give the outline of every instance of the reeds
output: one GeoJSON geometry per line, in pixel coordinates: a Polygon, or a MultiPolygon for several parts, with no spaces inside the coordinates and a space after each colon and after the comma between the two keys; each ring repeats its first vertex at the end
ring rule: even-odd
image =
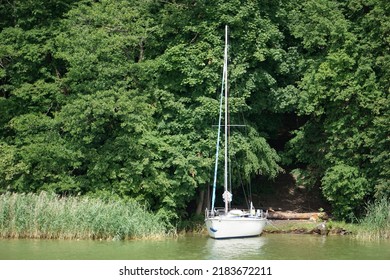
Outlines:
{"type": "Polygon", "coordinates": [[[166,225],[155,215],[149,212],[136,202],[119,200],[105,201],[95,198],[90,198],[86,196],[68,197],[60,197],[54,194],[43,192],[38,195],[29,193],[28,194],[8,193],[0,195],[0,238],[37,238],[60,239],[126,239],[149,238],[156,238],[165,236],[167,231],[166,225]]]}
{"type": "Polygon", "coordinates": [[[361,239],[371,240],[390,239],[390,200],[385,198],[372,203],[368,204],[367,209],[367,213],[365,217],[360,221],[360,228],[356,236],[361,239]]]}

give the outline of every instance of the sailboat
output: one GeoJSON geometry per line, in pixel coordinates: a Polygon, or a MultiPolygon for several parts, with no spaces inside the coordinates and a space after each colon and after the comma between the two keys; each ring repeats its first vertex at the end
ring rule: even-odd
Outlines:
{"type": "Polygon", "coordinates": [[[216,154],[213,185],[211,208],[210,210],[206,209],[205,214],[205,222],[209,236],[216,239],[235,238],[239,238],[259,236],[267,223],[266,213],[259,209],[256,210],[250,202],[250,210],[230,209],[229,205],[232,200],[232,195],[228,190],[228,170],[229,166],[228,153],[228,126],[229,128],[228,119],[228,26],[225,26],[225,39],[224,60],[219,113],[218,132],[216,148],[216,154]],[[215,199],[219,154],[221,127],[224,126],[224,192],[222,196],[225,204],[224,208],[220,209],[215,207],[215,199]],[[222,111],[224,111],[224,123],[222,126],[222,111]]]}

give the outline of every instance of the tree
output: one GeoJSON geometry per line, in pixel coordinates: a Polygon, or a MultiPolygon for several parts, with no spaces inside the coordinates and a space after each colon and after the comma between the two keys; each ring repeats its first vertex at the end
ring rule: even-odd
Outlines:
{"type": "Polygon", "coordinates": [[[386,146],[389,142],[383,134],[383,128],[388,134],[388,129],[383,126],[388,114],[388,74],[385,66],[389,57],[386,50],[389,42],[383,40],[388,29],[389,5],[383,1],[351,1],[347,3],[340,1],[309,1],[294,3],[291,14],[291,31],[294,36],[301,39],[301,48],[305,55],[304,60],[307,66],[300,83],[299,103],[297,107],[299,113],[310,117],[307,123],[298,131],[296,136],[290,143],[298,161],[308,164],[314,175],[321,180],[324,195],[331,202],[339,218],[347,218],[363,205],[364,200],[374,195],[388,193],[389,169],[387,164],[389,160],[386,146]],[[344,196],[352,193],[356,196],[349,203],[345,203],[344,196]],[[374,143],[381,143],[377,147],[374,143]]]}
{"type": "Polygon", "coordinates": [[[218,101],[223,51],[223,27],[227,23],[231,30],[231,104],[232,122],[239,121],[246,115],[246,130],[231,132],[236,144],[231,151],[237,163],[236,169],[242,173],[244,180],[249,181],[256,174],[273,177],[281,170],[277,163],[279,157],[266,140],[271,131],[276,131],[265,121],[257,121],[265,113],[279,119],[281,110],[277,109],[277,93],[288,92],[288,72],[292,63],[279,67],[284,57],[293,57],[283,44],[283,34],[279,29],[274,11],[279,9],[279,4],[268,0],[268,9],[261,9],[265,1],[195,1],[162,2],[158,1],[53,1],[46,6],[43,1],[33,4],[9,1],[5,11],[13,12],[2,20],[1,42],[0,103],[4,113],[0,121],[0,138],[3,158],[0,185],[2,190],[23,191],[37,191],[48,189],[62,194],[89,193],[100,195],[130,196],[171,218],[181,216],[190,201],[207,188],[211,177],[216,131],[212,125],[218,114],[218,101]],[[277,83],[278,76],[284,79],[277,83]]]}
{"type": "Polygon", "coordinates": [[[46,188],[52,184],[71,185],[75,183],[69,173],[78,164],[77,156],[61,138],[54,115],[65,102],[64,94],[60,79],[61,73],[61,62],[53,58],[54,49],[53,42],[54,35],[58,30],[60,20],[74,1],[1,1],[0,66],[0,105],[1,109],[0,128],[0,144],[2,148],[2,169],[0,177],[0,190],[34,191],[46,188]]]}

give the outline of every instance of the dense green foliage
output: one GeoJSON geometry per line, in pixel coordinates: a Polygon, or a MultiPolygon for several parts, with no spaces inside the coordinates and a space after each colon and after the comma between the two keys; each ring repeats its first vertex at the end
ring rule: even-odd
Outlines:
{"type": "Polygon", "coordinates": [[[224,25],[228,23],[230,30],[230,60],[231,123],[246,123],[245,129],[233,129],[231,155],[234,160],[234,170],[240,172],[240,180],[248,182],[256,175],[274,177],[282,170],[280,164],[302,169],[300,173],[322,185],[324,196],[332,205],[338,218],[347,218],[363,207],[368,198],[390,196],[390,165],[389,156],[390,114],[389,103],[390,67],[390,4],[384,0],[284,0],[222,1],[94,0],[0,1],[0,192],[36,192],[47,190],[62,194],[91,194],[102,196],[132,197],[168,219],[182,216],[188,204],[210,185],[214,153],[218,99],[222,68],[224,25]]]}
{"type": "Polygon", "coordinates": [[[308,120],[297,132],[295,138],[290,141],[294,156],[301,162],[306,163],[317,179],[321,180],[324,195],[332,204],[338,217],[345,218],[364,205],[364,200],[373,196],[380,197],[389,195],[390,187],[389,159],[390,111],[389,93],[390,77],[389,67],[390,59],[389,49],[390,45],[389,34],[390,4],[386,1],[377,0],[367,1],[316,1],[296,1],[289,16],[292,21],[291,30],[294,36],[301,39],[300,47],[303,59],[306,66],[299,83],[299,91],[297,110],[298,114],[309,116],[308,120]]]}
{"type": "Polygon", "coordinates": [[[35,194],[16,194],[6,193],[0,196],[0,237],[15,238],[44,238],[67,239],[123,239],[146,238],[157,238],[165,236],[169,233],[165,223],[155,215],[148,212],[136,202],[129,200],[111,200],[105,201],[95,198],[89,198],[85,196],[77,197],[60,197],[50,193],[41,192],[39,195],[35,194]]]}

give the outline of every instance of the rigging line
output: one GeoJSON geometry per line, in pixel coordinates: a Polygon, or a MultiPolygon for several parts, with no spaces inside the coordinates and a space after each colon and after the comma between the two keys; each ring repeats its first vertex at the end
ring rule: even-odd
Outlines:
{"type": "Polygon", "coordinates": [[[249,196],[250,201],[253,202],[252,192],[252,188],[251,179],[250,177],[248,181],[249,196]]]}
{"type": "MultiPolygon", "coordinates": [[[[228,142],[224,145],[228,145],[228,147],[231,147],[231,119],[229,107],[229,101],[228,97],[230,96],[230,88],[228,83],[226,83],[226,90],[225,101],[226,103],[225,108],[227,112],[225,115],[227,117],[226,124],[227,130],[226,128],[228,142]]],[[[231,153],[231,149],[228,149],[227,152],[228,167],[229,171],[228,176],[229,176],[227,184],[228,184],[227,188],[232,195],[232,168],[231,153]]],[[[229,43],[228,28],[226,25],[226,43],[225,41],[226,47],[226,65],[228,64],[229,58],[228,54],[229,50],[229,43]]],[[[226,67],[226,78],[227,80],[228,70],[226,67]]],[[[232,201],[229,202],[229,207],[231,208],[232,201]]]]}
{"type": "MultiPolygon", "coordinates": [[[[240,184],[242,188],[245,199],[246,205],[247,203],[247,208],[249,209],[250,207],[248,199],[247,192],[245,188],[245,187],[242,177],[241,172],[238,172],[238,176],[239,178],[240,184]]],[[[235,162],[238,162],[236,155],[234,155],[235,159],[235,162]]],[[[239,170],[238,164],[237,166],[237,170],[239,170]]]]}
{"type": "MultiPolygon", "coordinates": [[[[231,150],[231,128],[230,124],[231,118],[230,113],[229,106],[227,106],[227,112],[228,110],[227,117],[227,128],[228,138],[227,136],[228,142],[228,147],[230,147],[230,149],[228,151],[228,166],[229,170],[228,177],[229,175],[228,189],[231,194],[233,193],[232,190],[232,169],[231,150]]],[[[229,204],[229,205],[231,209],[231,201],[229,204]]],[[[228,100],[226,97],[226,102],[228,102],[228,100]]],[[[230,87],[228,93],[229,94],[230,92],[230,87]]]]}
{"type": "MultiPolygon", "coordinates": [[[[229,155],[228,159],[229,167],[229,191],[232,195],[233,192],[232,191],[232,163],[230,153],[231,155],[231,149],[229,149],[229,155]]],[[[229,136],[228,139],[229,143],[229,147],[231,147],[230,142],[230,126],[228,129],[229,136]]],[[[229,204],[229,205],[231,209],[231,201],[229,204]]]]}
{"type": "MultiPolygon", "coordinates": [[[[249,178],[248,183],[248,188],[249,198],[251,201],[251,202],[253,201],[252,192],[251,178],[249,178]]],[[[248,136],[249,132],[248,134],[248,129],[249,129],[247,125],[247,123],[243,112],[241,110],[242,120],[243,124],[244,122],[245,130],[245,135],[248,136]]],[[[243,187],[244,189],[244,185],[242,185],[243,187]]]]}
{"type": "Polygon", "coordinates": [[[224,63],[223,70],[222,81],[220,97],[219,115],[218,124],[217,140],[216,147],[216,156],[215,161],[214,176],[213,181],[212,200],[211,209],[213,212],[214,208],[215,202],[216,184],[218,167],[219,152],[220,142],[221,129],[222,111],[224,89],[225,77],[225,68],[227,67],[226,63],[224,63]]]}

